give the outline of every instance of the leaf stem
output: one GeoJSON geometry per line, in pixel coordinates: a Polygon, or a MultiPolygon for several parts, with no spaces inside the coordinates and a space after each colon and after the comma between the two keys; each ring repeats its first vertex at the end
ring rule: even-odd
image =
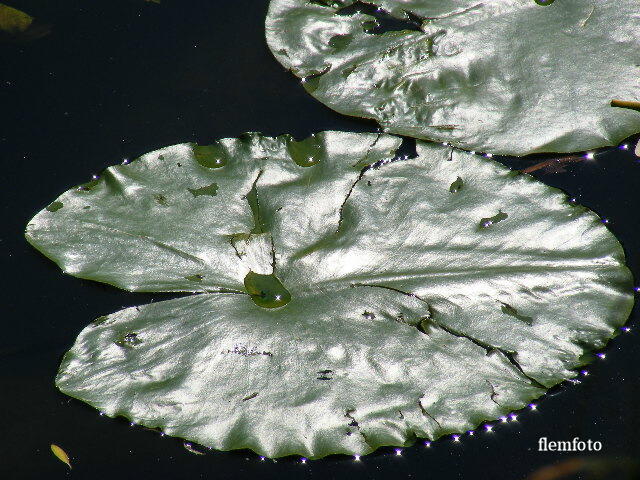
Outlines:
{"type": "Polygon", "coordinates": [[[630,109],[638,111],[640,111],[640,102],[636,101],[632,101],[620,100],[613,99],[610,103],[611,106],[614,107],[630,109]]]}

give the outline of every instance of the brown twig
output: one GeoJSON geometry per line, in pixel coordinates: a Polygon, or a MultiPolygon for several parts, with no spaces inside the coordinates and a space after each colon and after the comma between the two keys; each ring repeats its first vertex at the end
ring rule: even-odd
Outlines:
{"type": "Polygon", "coordinates": [[[631,109],[633,110],[640,111],[640,102],[635,101],[631,101],[619,100],[613,99],[615,100],[611,100],[610,106],[614,107],[631,109]]]}
{"type": "Polygon", "coordinates": [[[567,163],[579,162],[585,159],[587,157],[576,155],[571,155],[571,156],[555,158],[547,160],[541,162],[526,168],[522,170],[522,173],[530,173],[542,169],[554,166],[561,166],[567,163]]]}

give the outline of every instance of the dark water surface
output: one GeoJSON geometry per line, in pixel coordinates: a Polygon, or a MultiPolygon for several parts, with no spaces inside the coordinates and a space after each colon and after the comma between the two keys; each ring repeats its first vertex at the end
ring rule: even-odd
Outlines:
{"type": "MultiPolygon", "coordinates": [[[[608,348],[606,359],[595,363],[581,383],[541,400],[537,412],[522,412],[517,421],[496,425],[494,434],[478,434],[457,444],[446,438],[428,449],[420,445],[402,450],[400,457],[391,449],[364,458],[360,463],[344,456],[301,464],[298,458],[262,462],[253,452],[213,453],[200,457],[186,451],[180,441],[98,415],[96,411],[57,392],[52,383],[61,357],[88,321],[121,308],[166,298],[162,295],[133,294],[67,276],[25,242],[22,235],[27,220],[68,187],[84,182],[107,166],[166,145],[193,140],[205,143],[251,130],[270,135],[290,133],[299,138],[320,130],[376,131],[373,123],[340,116],[313,99],[269,54],[263,36],[267,0],[162,1],[160,5],[139,0],[70,0],[6,1],[53,25],[50,35],[26,44],[0,44],[0,157],[3,167],[1,194],[2,297],[0,323],[0,479],[104,478],[323,479],[415,478],[420,479],[522,479],[542,465],[573,458],[571,453],[537,453],[538,437],[554,440],[589,439],[603,442],[603,451],[587,458],[610,460],[619,465],[640,452],[640,382],[638,378],[640,330],[620,335],[608,348]],[[72,473],[50,453],[50,443],[61,445],[73,458],[72,473]]],[[[562,188],[604,217],[625,248],[636,279],[640,273],[640,241],[639,216],[640,164],[631,151],[614,149],[591,160],[569,165],[565,173],[534,172],[544,182],[562,188]]],[[[536,162],[523,159],[504,162],[520,169],[536,162]]],[[[636,308],[629,325],[634,328],[639,316],[636,308]]]]}

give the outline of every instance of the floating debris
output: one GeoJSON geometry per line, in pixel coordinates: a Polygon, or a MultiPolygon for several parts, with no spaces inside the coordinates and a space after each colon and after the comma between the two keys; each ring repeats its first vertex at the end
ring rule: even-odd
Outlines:
{"type": "Polygon", "coordinates": [[[68,455],[62,448],[57,445],[51,443],[50,447],[53,454],[62,462],[66,464],[69,468],[69,469],[73,469],[68,455]]]}

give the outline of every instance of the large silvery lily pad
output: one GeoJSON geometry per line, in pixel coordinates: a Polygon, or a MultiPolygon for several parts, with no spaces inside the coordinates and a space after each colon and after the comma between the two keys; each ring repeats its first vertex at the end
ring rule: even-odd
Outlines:
{"type": "Polygon", "coordinates": [[[305,81],[305,87],[317,99],[340,113],[376,120],[387,132],[446,142],[464,149],[512,155],[523,155],[536,152],[574,152],[613,144],[640,130],[640,113],[609,106],[612,99],[640,101],[640,25],[637,0],[606,1],[590,0],[561,0],[545,6],[531,0],[372,0],[361,3],[350,0],[271,0],[266,26],[267,39],[272,52],[283,65],[305,81]]]}
{"type": "Polygon", "coordinates": [[[297,142],[288,137],[268,138],[253,134],[203,147],[185,143],[150,153],[129,164],[108,168],[99,179],[64,193],[27,224],[27,239],[68,273],[136,291],[189,292],[193,295],[123,310],[97,319],[81,333],[72,349],[65,355],[56,382],[61,390],[113,416],[123,415],[135,422],[221,450],[248,448],[269,457],[297,454],[314,458],[336,453],[364,454],[384,445],[407,445],[418,437],[434,439],[446,433],[461,432],[523,406],[562,380],[574,377],[591,350],[603,347],[627,318],[632,304],[631,278],[620,245],[595,214],[568,201],[561,192],[490,160],[438,145],[418,142],[418,158],[390,162],[400,139],[387,135],[325,132],[297,142]]]}

